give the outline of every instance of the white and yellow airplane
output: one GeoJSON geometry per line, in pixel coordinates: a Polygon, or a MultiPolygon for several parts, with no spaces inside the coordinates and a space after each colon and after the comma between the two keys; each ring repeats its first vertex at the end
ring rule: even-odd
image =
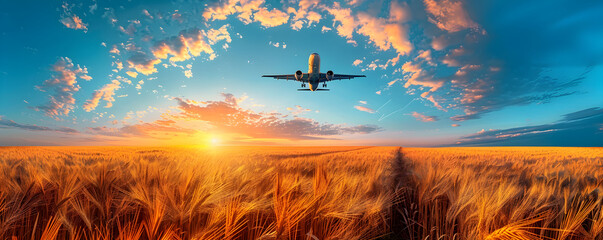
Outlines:
{"type": "Polygon", "coordinates": [[[309,68],[308,73],[304,73],[299,69],[295,74],[283,75],[264,75],[261,77],[271,77],[277,79],[293,80],[301,82],[302,89],[298,89],[298,91],[327,91],[330,89],[326,89],[328,80],[329,81],[347,79],[351,79],[355,77],[367,77],[364,75],[357,75],[335,74],[330,70],[325,73],[320,73],[320,56],[316,53],[312,53],[309,58],[309,68]],[[318,86],[321,82],[323,89],[319,89],[318,86]],[[307,90],[305,87],[306,83],[308,83],[309,87],[307,90]]]}

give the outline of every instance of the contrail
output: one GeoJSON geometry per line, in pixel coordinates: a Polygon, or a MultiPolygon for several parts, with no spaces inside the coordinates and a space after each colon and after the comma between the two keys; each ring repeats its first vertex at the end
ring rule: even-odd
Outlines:
{"type": "Polygon", "coordinates": [[[392,99],[389,100],[375,111],[375,112],[379,112],[379,110],[380,110],[386,105],[390,102],[391,102],[392,99]]]}
{"type": "Polygon", "coordinates": [[[413,102],[418,99],[414,98],[416,99],[413,99],[413,100],[403,107],[395,111],[390,113],[387,115],[382,115],[378,121],[381,121],[386,118],[392,115],[393,114],[403,110],[407,107],[413,102]]]}

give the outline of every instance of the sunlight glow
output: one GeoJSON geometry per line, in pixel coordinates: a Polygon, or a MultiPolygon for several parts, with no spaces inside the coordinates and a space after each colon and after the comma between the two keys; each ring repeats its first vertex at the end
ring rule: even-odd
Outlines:
{"type": "Polygon", "coordinates": [[[210,145],[215,146],[221,145],[220,144],[221,142],[219,138],[215,137],[211,137],[209,143],[210,141],[210,145]]]}

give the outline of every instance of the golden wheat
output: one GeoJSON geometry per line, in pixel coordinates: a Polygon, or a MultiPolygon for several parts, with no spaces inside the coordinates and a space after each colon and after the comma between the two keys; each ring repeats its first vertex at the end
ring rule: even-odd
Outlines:
{"type": "Polygon", "coordinates": [[[387,179],[387,161],[395,156],[398,148],[329,147],[308,148],[240,147],[195,148],[189,147],[5,147],[0,150],[0,239],[12,238],[23,239],[313,239],[368,239],[388,234],[386,209],[393,197],[381,179],[387,179]]]}
{"type": "Polygon", "coordinates": [[[220,147],[209,148],[177,147],[0,147],[0,239],[283,239],[584,239],[603,240],[603,188],[603,150],[599,148],[459,148],[419,149],[391,147],[220,147]]]}
{"type": "Polygon", "coordinates": [[[397,205],[405,215],[397,218],[407,218],[407,231],[398,233],[416,239],[603,239],[601,209],[603,202],[603,148],[549,148],[501,147],[499,148],[473,148],[403,149],[403,158],[398,165],[398,171],[405,172],[407,177],[402,180],[408,187],[398,194],[403,203],[397,205]]]}

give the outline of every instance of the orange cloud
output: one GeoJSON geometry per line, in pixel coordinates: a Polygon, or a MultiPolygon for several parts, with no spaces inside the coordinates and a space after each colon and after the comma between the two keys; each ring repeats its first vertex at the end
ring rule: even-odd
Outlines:
{"type": "Polygon", "coordinates": [[[87,24],[83,23],[81,19],[77,16],[73,15],[74,16],[62,18],[61,21],[67,28],[76,29],[83,29],[86,33],[87,29],[87,24]]]}
{"type": "Polygon", "coordinates": [[[393,47],[399,55],[407,55],[412,49],[412,45],[408,39],[407,29],[402,24],[406,19],[406,10],[400,5],[392,2],[392,6],[389,19],[378,18],[367,13],[361,12],[354,16],[350,8],[341,8],[338,2],[331,7],[324,7],[334,18],[334,23],[340,23],[336,28],[340,36],[352,39],[354,31],[357,27],[356,33],[363,35],[368,37],[370,42],[374,44],[378,48],[383,51],[388,50],[393,47]]]}
{"type": "MultiPolygon", "coordinates": [[[[269,10],[261,5],[265,4],[264,0],[245,0],[241,1],[233,0],[229,0],[229,1],[218,3],[207,8],[202,15],[207,21],[220,20],[225,20],[228,16],[237,14],[238,19],[245,24],[248,24],[254,21],[258,22],[265,27],[275,27],[287,23],[289,19],[289,13],[280,10],[275,8],[269,10]]],[[[321,17],[318,13],[308,12],[302,8],[300,13],[296,13],[296,21],[306,16],[310,23],[319,21],[321,17]]],[[[300,5],[306,6],[306,1],[301,1],[300,5]]],[[[299,23],[294,26],[298,27],[299,23]]]]}
{"type": "Polygon", "coordinates": [[[340,23],[335,28],[340,36],[344,37],[348,39],[352,39],[354,30],[357,26],[357,24],[353,14],[352,13],[351,9],[347,8],[342,8],[338,2],[335,2],[333,7],[323,7],[334,17],[334,25],[338,22],[340,23]]]}
{"type": "Polygon", "coordinates": [[[424,0],[426,10],[431,16],[428,20],[441,29],[450,32],[455,32],[470,28],[475,29],[479,29],[479,25],[471,20],[468,14],[465,10],[461,1],[445,0],[424,0]]]}
{"type": "Polygon", "coordinates": [[[113,45],[111,50],[108,52],[119,55],[120,54],[120,50],[118,49],[116,45],[113,45]]]}
{"type": "Polygon", "coordinates": [[[325,139],[320,136],[334,136],[343,134],[368,133],[379,131],[379,127],[368,125],[350,126],[321,123],[311,119],[298,117],[291,119],[278,113],[259,113],[239,107],[235,97],[231,94],[223,94],[225,101],[208,101],[201,105],[195,104],[188,100],[175,98],[178,102],[178,107],[182,112],[171,116],[175,119],[192,120],[198,120],[204,122],[210,126],[216,131],[224,133],[234,133],[254,138],[271,138],[299,140],[304,139],[325,139]]]}
{"type": "Polygon", "coordinates": [[[358,33],[369,37],[369,41],[371,42],[381,50],[385,51],[393,47],[398,53],[403,55],[408,53],[412,48],[405,30],[398,24],[388,24],[385,19],[377,18],[365,13],[358,13],[358,19],[360,27],[357,31],[358,33]]]}
{"type": "Polygon", "coordinates": [[[260,22],[261,25],[265,27],[273,27],[281,25],[287,23],[289,18],[289,14],[285,12],[279,10],[275,8],[269,11],[265,8],[260,8],[259,11],[254,14],[254,20],[260,22]]]}
{"type": "Polygon", "coordinates": [[[426,122],[433,122],[438,120],[439,119],[435,116],[428,116],[415,112],[413,112],[412,115],[414,117],[419,121],[426,122]]]}
{"type": "Polygon", "coordinates": [[[302,114],[302,113],[311,111],[311,109],[303,108],[299,105],[296,105],[295,108],[288,107],[287,110],[291,112],[292,115],[296,116],[302,114]]]}
{"type": "Polygon", "coordinates": [[[423,71],[418,64],[413,64],[410,62],[406,62],[402,67],[403,74],[408,72],[409,76],[404,86],[406,88],[410,87],[412,85],[416,85],[420,86],[429,87],[429,92],[434,92],[444,85],[442,81],[429,81],[421,80],[418,78],[423,77],[423,71]]]}
{"type": "Polygon", "coordinates": [[[145,54],[147,53],[141,52],[136,52],[127,60],[129,67],[134,69],[140,73],[147,75],[157,72],[155,65],[161,63],[161,59],[151,58],[145,54]]]}
{"type": "Polygon", "coordinates": [[[230,25],[226,24],[218,29],[211,29],[206,31],[195,28],[183,31],[180,32],[177,36],[162,40],[155,44],[155,45],[151,50],[154,56],[159,59],[167,59],[169,54],[173,56],[168,59],[172,62],[178,62],[187,60],[191,58],[191,56],[198,56],[202,53],[208,54],[211,61],[216,56],[211,46],[219,41],[225,40],[227,42],[231,42],[231,38],[227,28],[230,25]]]}
{"type": "MultiPolygon", "coordinates": [[[[436,101],[434,97],[432,96],[434,95],[431,95],[425,98],[429,101],[433,103],[435,107],[441,110],[446,111],[446,109],[445,109],[440,105],[438,101],[436,101]]],[[[425,96],[422,95],[422,97],[425,97],[425,96]]]]}
{"type": "MultiPolygon", "coordinates": [[[[217,29],[209,29],[205,34],[208,41],[210,45],[214,45],[218,42],[223,40],[229,43],[232,41],[232,40],[229,33],[227,29],[229,26],[229,24],[226,24],[217,29]]],[[[193,51],[190,52],[194,53],[193,51]]]]}
{"type": "Polygon", "coordinates": [[[139,73],[131,71],[127,71],[126,74],[133,78],[135,78],[139,75],[137,74],[139,73]]]}
{"type": "Polygon", "coordinates": [[[216,4],[207,8],[202,15],[205,19],[209,21],[218,20],[225,20],[229,15],[238,14],[238,17],[243,23],[248,24],[252,22],[251,17],[252,19],[253,12],[259,10],[260,6],[264,4],[264,0],[231,0],[223,2],[216,2],[216,4]]]}
{"type": "Polygon", "coordinates": [[[89,112],[95,109],[98,105],[101,99],[101,98],[106,101],[106,105],[105,108],[109,108],[112,107],[112,102],[116,101],[114,100],[115,91],[120,88],[120,82],[116,80],[113,80],[112,83],[107,84],[100,89],[95,91],[93,94],[91,99],[87,100],[83,107],[85,111],[89,112]]]}
{"type": "Polygon", "coordinates": [[[426,76],[426,72],[422,70],[419,64],[413,64],[410,62],[406,62],[401,68],[403,73],[407,73],[405,78],[406,82],[404,85],[405,89],[415,85],[429,88],[429,90],[421,94],[421,97],[433,103],[436,108],[446,111],[435,99],[432,95],[428,95],[434,92],[443,86],[443,81],[435,81],[430,78],[432,77],[426,76]]]}
{"type": "Polygon", "coordinates": [[[149,123],[142,123],[131,125],[127,125],[120,128],[113,128],[104,126],[100,127],[92,127],[88,128],[88,132],[92,134],[99,135],[118,137],[139,137],[162,138],[165,140],[168,140],[172,138],[183,134],[189,136],[197,132],[196,130],[175,126],[164,120],[159,120],[149,123]]]}
{"type": "Polygon", "coordinates": [[[323,18],[320,14],[314,11],[310,11],[310,9],[316,7],[320,1],[314,0],[300,0],[298,6],[299,4],[299,9],[296,9],[290,6],[287,10],[287,14],[288,13],[293,15],[291,27],[295,30],[298,30],[302,28],[304,23],[308,22],[307,26],[311,26],[313,23],[317,23],[323,18]]]}
{"type": "Polygon", "coordinates": [[[372,109],[364,106],[354,106],[354,108],[360,111],[362,111],[370,113],[375,113],[375,110],[372,109]]]}
{"type": "Polygon", "coordinates": [[[418,52],[419,54],[416,58],[415,56],[415,61],[422,59],[428,63],[430,65],[436,65],[432,62],[431,51],[432,50],[421,50],[418,52]]]}
{"type": "Polygon", "coordinates": [[[67,4],[69,3],[65,3],[62,5],[63,11],[63,13],[60,20],[59,20],[62,24],[68,28],[73,29],[81,29],[85,31],[83,32],[87,32],[87,24],[82,21],[82,19],[73,13],[72,14],[71,8],[74,6],[67,4]]]}
{"type": "Polygon", "coordinates": [[[67,116],[71,110],[73,110],[75,102],[75,98],[73,96],[73,92],[77,92],[80,88],[77,83],[77,79],[91,80],[92,78],[87,75],[88,72],[86,67],[81,67],[78,65],[73,64],[72,60],[66,57],[61,57],[52,67],[53,74],[51,78],[43,82],[43,84],[35,87],[41,91],[46,92],[51,91],[50,100],[46,105],[37,106],[34,110],[45,112],[46,115],[56,118],[59,116],[63,115],[67,116]]]}
{"type": "Polygon", "coordinates": [[[390,10],[389,21],[392,22],[400,23],[405,22],[408,20],[410,14],[409,13],[406,3],[402,3],[402,4],[398,3],[398,1],[391,1],[390,6],[390,10]]]}
{"type": "Polygon", "coordinates": [[[446,35],[442,35],[438,37],[435,37],[432,39],[431,46],[434,50],[439,51],[445,49],[449,44],[449,40],[447,36],[446,35]]]}

